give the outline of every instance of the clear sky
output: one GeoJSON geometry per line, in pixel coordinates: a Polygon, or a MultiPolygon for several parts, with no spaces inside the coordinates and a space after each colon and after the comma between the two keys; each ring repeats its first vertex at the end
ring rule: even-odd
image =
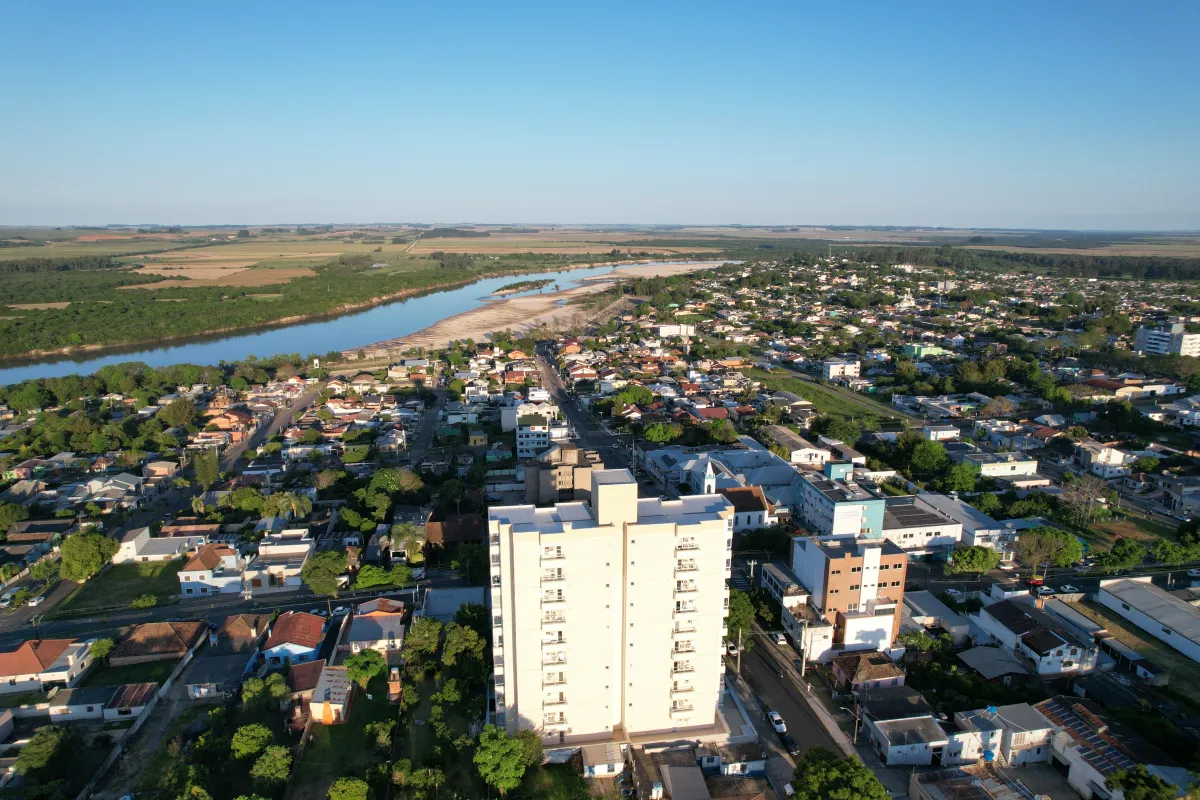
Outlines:
{"type": "Polygon", "coordinates": [[[878,224],[1049,228],[1200,229],[1200,2],[996,2],[570,3],[174,3],[5,3],[0,43],[0,224],[430,222],[878,224]]]}

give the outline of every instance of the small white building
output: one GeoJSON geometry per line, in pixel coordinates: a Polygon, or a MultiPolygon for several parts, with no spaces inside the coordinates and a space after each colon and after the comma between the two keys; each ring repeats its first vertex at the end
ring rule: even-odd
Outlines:
{"type": "Polygon", "coordinates": [[[206,538],[202,536],[152,537],[149,527],[143,527],[130,530],[124,535],[112,560],[113,564],[168,561],[188,555],[206,543],[206,538]]]}
{"type": "MultiPolygon", "coordinates": [[[[990,750],[999,764],[1010,766],[1018,766],[1035,763],[1048,763],[1051,759],[1051,743],[1054,727],[1050,721],[1032,706],[1025,702],[997,707],[956,712],[953,719],[960,730],[979,732],[985,745],[983,750],[990,750]]],[[[963,761],[984,759],[985,755],[981,753],[974,759],[969,759],[964,749],[963,761]]]]}

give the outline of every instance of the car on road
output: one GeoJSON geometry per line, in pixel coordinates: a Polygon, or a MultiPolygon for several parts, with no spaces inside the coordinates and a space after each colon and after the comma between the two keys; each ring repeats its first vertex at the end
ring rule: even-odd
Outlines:
{"type": "Polygon", "coordinates": [[[800,749],[798,744],[792,735],[787,733],[784,733],[779,736],[782,745],[790,755],[795,756],[800,755],[800,749]]]}
{"type": "Polygon", "coordinates": [[[1080,591],[1079,588],[1071,584],[1064,584],[1059,587],[1058,591],[1070,594],[1077,593],[1080,591]]]}
{"type": "Polygon", "coordinates": [[[782,734],[787,732],[786,726],[781,716],[775,711],[768,711],[767,716],[768,720],[771,724],[776,733],[782,734]]]}
{"type": "Polygon", "coordinates": [[[727,652],[731,655],[735,655],[739,652],[739,648],[736,642],[730,641],[727,644],[727,652]]]}
{"type": "Polygon", "coordinates": [[[783,633],[779,632],[775,632],[773,635],[773,639],[776,644],[781,646],[786,644],[786,639],[783,633]]]}
{"type": "Polygon", "coordinates": [[[38,595],[28,600],[28,605],[32,607],[40,605],[45,599],[45,595],[38,595]]]}
{"type": "Polygon", "coordinates": [[[1014,563],[1010,562],[1001,562],[998,567],[1000,570],[1007,571],[1013,571],[1017,569],[1017,567],[1014,563]]]}
{"type": "Polygon", "coordinates": [[[1044,581],[1041,579],[1032,577],[1026,580],[1026,584],[1031,587],[1039,587],[1044,585],[1044,581]]]}
{"type": "Polygon", "coordinates": [[[1187,571],[1187,577],[1200,578],[1200,569],[1193,569],[1187,571]]]}
{"type": "Polygon", "coordinates": [[[1043,585],[1038,586],[1036,591],[1038,596],[1044,597],[1051,596],[1055,594],[1055,590],[1053,588],[1043,585]]]}

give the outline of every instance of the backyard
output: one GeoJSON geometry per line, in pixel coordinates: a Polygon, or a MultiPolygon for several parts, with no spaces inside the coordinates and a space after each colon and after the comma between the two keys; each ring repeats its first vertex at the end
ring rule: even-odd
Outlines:
{"type": "Polygon", "coordinates": [[[1099,545],[1107,549],[1119,538],[1132,538],[1152,546],[1160,537],[1175,542],[1175,529],[1168,525],[1151,520],[1133,516],[1127,516],[1121,519],[1094,523],[1091,527],[1095,538],[1085,533],[1084,537],[1092,545],[1099,545]]]}
{"type": "Polygon", "coordinates": [[[370,723],[398,717],[398,707],[388,701],[386,678],[380,675],[371,681],[366,692],[355,689],[347,722],[339,725],[313,724],[310,729],[310,737],[296,765],[292,781],[291,800],[323,800],[331,783],[339,777],[348,776],[364,778],[370,766],[385,761],[386,757],[371,746],[364,729],[370,723]]]}
{"type": "Polygon", "coordinates": [[[147,594],[156,596],[160,602],[179,593],[179,583],[177,574],[184,564],[182,558],[170,561],[113,565],[90,580],[58,606],[48,617],[105,609],[125,609],[134,599],[147,594]]]}
{"type": "Polygon", "coordinates": [[[95,666],[86,673],[83,679],[78,685],[82,687],[91,686],[111,686],[132,683],[146,683],[150,682],[163,683],[170,675],[178,663],[178,658],[166,660],[118,666],[110,666],[106,664],[95,666]]]}

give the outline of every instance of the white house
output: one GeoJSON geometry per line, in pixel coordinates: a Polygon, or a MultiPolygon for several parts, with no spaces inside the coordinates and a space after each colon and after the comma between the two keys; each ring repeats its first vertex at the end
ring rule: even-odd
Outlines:
{"type": "Polygon", "coordinates": [[[169,561],[193,552],[206,543],[206,538],[202,536],[152,537],[148,526],[130,530],[124,535],[112,560],[113,564],[143,562],[169,561]]]}
{"type": "Polygon", "coordinates": [[[1102,478],[1108,479],[1129,474],[1132,462],[1136,460],[1136,456],[1113,447],[1094,441],[1087,440],[1076,443],[1074,457],[1076,463],[1088,471],[1102,478]]]}
{"type": "Polygon", "coordinates": [[[1070,623],[1037,607],[1032,599],[1022,597],[1003,601],[984,607],[972,618],[984,632],[1014,653],[1020,661],[1040,676],[1075,675],[1092,673],[1096,667],[1099,649],[1091,638],[1081,631],[1073,630],[1070,623]]]}
{"type": "MultiPolygon", "coordinates": [[[[978,731],[985,744],[984,749],[992,752],[999,763],[1009,766],[1018,766],[1035,763],[1045,763],[1051,760],[1053,724],[1032,706],[1025,702],[996,707],[954,713],[955,724],[963,731],[978,731]]],[[[976,759],[962,758],[963,761],[983,759],[983,753],[979,753],[976,759]]]]}
{"type": "Polygon", "coordinates": [[[242,577],[243,559],[237,551],[223,544],[209,544],[200,548],[178,574],[182,596],[188,597],[240,592],[242,588],[242,577]]]}
{"type": "Polygon", "coordinates": [[[24,642],[14,650],[0,653],[0,694],[41,691],[53,685],[74,686],[92,664],[90,647],[94,640],[81,641],[73,639],[32,639],[24,642]]]}

